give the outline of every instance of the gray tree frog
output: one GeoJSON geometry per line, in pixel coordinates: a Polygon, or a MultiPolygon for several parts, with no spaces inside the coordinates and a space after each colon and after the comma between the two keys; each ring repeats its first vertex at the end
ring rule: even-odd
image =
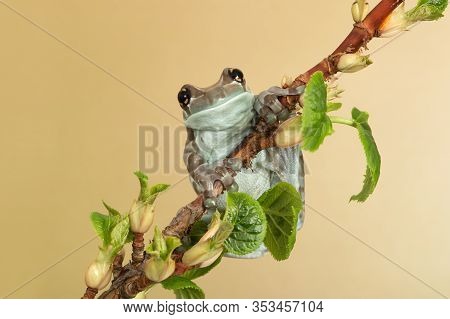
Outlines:
{"type": "MultiPolygon", "coordinates": [[[[244,192],[256,199],[273,186],[281,181],[288,182],[299,190],[304,201],[304,169],[302,153],[299,146],[288,148],[282,148],[274,147],[260,151],[253,160],[250,167],[244,168],[239,160],[227,158],[244,139],[248,134],[255,130],[255,125],[261,116],[267,124],[287,119],[291,114],[278,100],[279,96],[299,95],[303,93],[304,86],[294,89],[284,89],[277,87],[273,87],[256,96],[252,94],[247,85],[243,73],[239,69],[225,68],[217,83],[207,88],[200,88],[190,85],[184,85],[178,94],[178,101],[183,110],[184,121],[187,129],[187,139],[184,152],[184,161],[188,170],[191,183],[198,194],[203,193],[205,197],[205,206],[210,212],[203,217],[207,221],[211,217],[211,213],[217,209],[222,212],[225,208],[225,193],[217,198],[213,198],[213,186],[215,181],[221,181],[226,191],[237,191],[244,192]]],[[[263,244],[256,252],[243,256],[228,256],[242,258],[256,258],[263,255],[267,250],[263,244]]],[[[301,228],[305,214],[301,211],[299,219],[297,230],[301,228]]]]}

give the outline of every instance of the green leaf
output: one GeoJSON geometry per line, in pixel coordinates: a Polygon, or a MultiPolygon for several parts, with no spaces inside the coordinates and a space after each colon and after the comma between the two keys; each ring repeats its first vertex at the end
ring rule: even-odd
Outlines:
{"type": "Polygon", "coordinates": [[[133,242],[134,238],[134,233],[130,231],[129,230],[127,237],[125,241],[125,244],[132,242],[133,242]]]}
{"type": "Polygon", "coordinates": [[[149,189],[148,192],[149,195],[146,197],[145,202],[149,204],[153,204],[160,193],[164,191],[171,186],[167,184],[156,184],[149,189]]]}
{"type": "Polygon", "coordinates": [[[105,208],[106,208],[108,212],[111,217],[121,217],[121,214],[116,210],[107,204],[103,201],[103,204],[105,208]]]}
{"type": "Polygon", "coordinates": [[[305,88],[304,99],[304,106],[302,116],[302,129],[303,139],[302,148],[305,150],[313,151],[317,150],[327,136],[333,134],[332,124],[329,118],[326,114],[327,110],[327,89],[322,72],[316,72],[311,77],[305,88]]]}
{"type": "Polygon", "coordinates": [[[175,249],[182,245],[181,241],[179,238],[171,236],[167,236],[169,237],[165,237],[166,242],[167,250],[165,258],[166,258],[170,257],[175,249]]]}
{"type": "Polygon", "coordinates": [[[178,300],[179,299],[204,299],[205,295],[201,288],[193,282],[187,278],[180,276],[173,276],[161,282],[162,286],[166,289],[173,290],[178,300]]]}
{"type": "Polygon", "coordinates": [[[129,221],[128,217],[124,217],[117,225],[115,225],[111,232],[111,244],[113,252],[111,253],[114,255],[123,248],[124,245],[128,237],[129,229],[130,228],[129,221]]]}
{"type": "Polygon", "coordinates": [[[209,266],[201,268],[194,268],[189,270],[185,272],[182,276],[190,280],[192,280],[198,278],[207,274],[208,273],[221,262],[222,256],[220,256],[214,263],[209,266]]]}
{"type": "Polygon", "coordinates": [[[369,116],[366,112],[362,112],[355,107],[352,111],[352,117],[359,134],[359,137],[363,146],[367,162],[366,172],[363,187],[359,194],[352,196],[350,200],[354,200],[360,202],[364,201],[372,194],[376,187],[379,178],[381,165],[381,158],[375,141],[372,134],[372,131],[367,121],[369,116]]]}
{"type": "Polygon", "coordinates": [[[237,255],[244,255],[252,252],[258,248],[262,243],[266,233],[267,223],[266,218],[260,204],[249,195],[244,193],[237,193],[228,193],[227,200],[227,208],[223,220],[231,223],[234,227],[231,233],[224,243],[224,245],[228,252],[237,255]]]}
{"type": "Polygon", "coordinates": [[[149,193],[150,191],[150,195],[151,195],[163,192],[164,191],[170,187],[170,185],[168,184],[156,184],[151,187],[149,193]]]}
{"type": "Polygon", "coordinates": [[[352,111],[352,120],[358,124],[362,124],[367,123],[369,118],[369,114],[366,112],[361,111],[356,108],[353,108],[352,111]]]}
{"type": "Polygon", "coordinates": [[[140,185],[140,193],[138,199],[139,201],[146,202],[149,198],[151,196],[149,187],[148,186],[148,176],[143,173],[139,171],[133,173],[138,177],[140,185]]]}
{"type": "Polygon", "coordinates": [[[98,236],[101,240],[102,244],[105,248],[110,242],[110,217],[99,213],[97,212],[93,212],[90,217],[93,227],[98,236]]]}
{"type": "Polygon", "coordinates": [[[334,102],[328,102],[327,105],[327,111],[326,111],[327,113],[330,112],[336,111],[340,109],[342,107],[342,103],[334,102]]]}
{"type": "Polygon", "coordinates": [[[198,287],[198,289],[189,288],[183,289],[179,289],[174,291],[175,295],[177,299],[205,299],[205,295],[203,291],[198,287]]]}
{"type": "Polygon", "coordinates": [[[150,255],[159,257],[164,260],[167,260],[171,256],[173,251],[178,247],[182,245],[181,241],[179,238],[171,236],[164,236],[160,229],[156,226],[155,226],[153,239],[150,244],[146,247],[145,251],[150,255]]]}
{"type": "Polygon", "coordinates": [[[282,181],[264,193],[258,200],[262,207],[267,217],[267,224],[268,222],[267,232],[264,243],[271,253],[274,258],[279,261],[288,259],[296,241],[297,227],[299,214],[303,207],[301,196],[297,189],[290,184],[282,181]]]}
{"type": "Polygon", "coordinates": [[[205,221],[201,219],[198,221],[193,225],[189,234],[191,241],[191,245],[195,245],[206,232],[208,229],[208,223],[205,221]]]}
{"type": "Polygon", "coordinates": [[[442,17],[443,17],[443,13],[447,7],[448,3],[448,0],[419,0],[416,6],[407,12],[406,13],[406,19],[412,23],[420,21],[432,21],[437,20],[442,17]]]}

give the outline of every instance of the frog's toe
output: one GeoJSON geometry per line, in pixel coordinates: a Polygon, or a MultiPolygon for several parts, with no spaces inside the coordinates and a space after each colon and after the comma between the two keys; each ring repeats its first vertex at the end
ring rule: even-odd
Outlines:
{"type": "Polygon", "coordinates": [[[215,198],[208,198],[206,199],[205,199],[204,203],[205,209],[206,207],[209,211],[209,209],[213,209],[217,208],[217,202],[215,198]]]}
{"type": "Polygon", "coordinates": [[[237,183],[235,182],[233,182],[227,189],[228,192],[237,192],[239,191],[239,187],[237,183]]]}

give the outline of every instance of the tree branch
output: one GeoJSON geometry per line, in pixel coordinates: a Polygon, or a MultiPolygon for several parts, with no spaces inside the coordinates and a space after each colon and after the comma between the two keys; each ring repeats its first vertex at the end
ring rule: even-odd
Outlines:
{"type": "MultiPolygon", "coordinates": [[[[312,75],[318,71],[322,71],[326,79],[338,72],[337,66],[340,56],[344,54],[357,52],[361,47],[365,47],[370,40],[378,35],[378,30],[383,22],[404,0],[382,0],[368,15],[364,21],[357,23],[349,34],[333,53],[306,72],[298,76],[290,86],[294,88],[306,84],[312,75]]],[[[143,271],[143,263],[149,258],[144,254],[144,262],[131,263],[122,268],[120,272],[113,281],[110,288],[98,298],[133,298],[138,292],[142,291],[152,283],[145,275],[143,271]]],[[[258,152],[264,149],[275,146],[274,135],[277,126],[261,126],[265,129],[256,131],[248,136],[238,148],[229,157],[240,158],[245,166],[249,166],[251,161],[258,152]]],[[[177,214],[163,232],[167,236],[174,236],[181,238],[189,232],[193,224],[203,216],[206,211],[203,205],[204,199],[200,194],[195,200],[178,210],[177,214]]],[[[182,255],[174,253],[173,257],[177,263],[175,274],[179,275],[190,269],[181,263],[182,255]]],[[[292,108],[298,101],[298,97],[283,97],[279,99],[283,105],[292,108]]],[[[214,192],[217,197],[223,192],[223,185],[217,181],[214,185],[214,192]]],[[[94,294],[88,289],[84,297],[89,298],[94,294]]]]}
{"type": "MultiPolygon", "coordinates": [[[[321,71],[324,73],[324,77],[328,78],[338,72],[337,66],[340,56],[344,54],[357,52],[360,48],[365,47],[370,40],[377,35],[380,27],[384,21],[404,0],[383,0],[372,10],[362,22],[355,24],[353,29],[341,44],[337,48],[333,53],[306,72],[298,76],[290,86],[294,88],[306,84],[314,72],[321,71]]],[[[283,100],[287,103],[287,99],[283,100]]]]}

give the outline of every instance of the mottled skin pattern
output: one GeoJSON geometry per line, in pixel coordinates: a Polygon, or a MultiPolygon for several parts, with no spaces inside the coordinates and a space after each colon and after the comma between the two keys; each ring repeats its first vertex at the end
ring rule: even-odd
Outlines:
{"type": "MultiPolygon", "coordinates": [[[[296,95],[303,93],[304,87],[293,89],[283,89],[275,87],[254,96],[247,87],[244,76],[240,70],[226,68],[217,83],[207,88],[198,88],[191,85],[184,85],[178,95],[178,100],[182,108],[188,135],[184,152],[184,161],[187,167],[192,185],[197,193],[204,193],[206,198],[205,205],[212,212],[219,208],[219,212],[225,209],[224,194],[217,199],[212,196],[213,185],[215,181],[221,181],[227,191],[234,191],[238,190],[249,194],[256,199],[265,191],[281,181],[288,182],[298,189],[304,201],[304,170],[302,153],[298,146],[283,149],[276,147],[270,148],[259,152],[253,161],[251,168],[242,168],[241,161],[234,159],[227,159],[227,157],[255,127],[259,117],[263,117],[266,122],[271,123],[285,120],[290,116],[290,112],[282,106],[277,96],[296,95]]],[[[228,256],[242,258],[256,258],[261,256],[268,250],[263,246],[252,254],[241,256],[228,256]]],[[[298,223],[298,230],[302,227],[304,215],[302,210],[298,223]]],[[[207,213],[205,220],[209,217],[207,213]]]]}

